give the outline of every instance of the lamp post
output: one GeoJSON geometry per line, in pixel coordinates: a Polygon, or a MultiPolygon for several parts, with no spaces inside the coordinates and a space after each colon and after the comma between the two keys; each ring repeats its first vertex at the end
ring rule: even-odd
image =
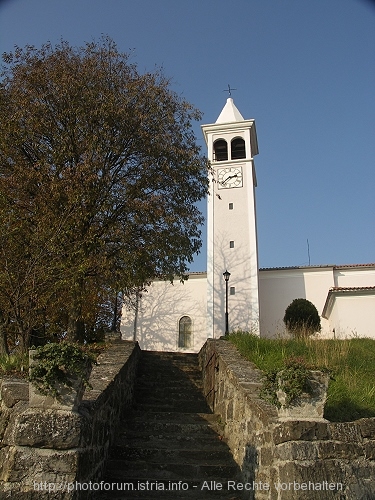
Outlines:
{"type": "Polygon", "coordinates": [[[225,279],[226,286],[226,290],[225,303],[226,301],[225,308],[225,335],[227,336],[229,333],[229,329],[228,310],[228,284],[230,276],[231,273],[226,270],[223,274],[224,279],[225,279]]]}

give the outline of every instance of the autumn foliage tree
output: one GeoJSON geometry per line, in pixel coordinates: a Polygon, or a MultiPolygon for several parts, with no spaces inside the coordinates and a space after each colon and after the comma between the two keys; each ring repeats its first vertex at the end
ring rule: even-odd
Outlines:
{"type": "Polygon", "coordinates": [[[122,290],[138,288],[156,277],[171,279],[175,276],[184,276],[194,255],[200,248],[200,228],[202,217],[195,203],[206,195],[207,187],[206,163],[196,143],[191,124],[201,116],[189,103],[171,90],[169,80],[159,71],[141,74],[110,38],[76,48],[64,41],[54,47],[48,43],[39,49],[29,46],[3,56],[4,65],[0,85],[0,280],[0,352],[9,349],[10,338],[24,349],[39,336],[63,336],[84,341],[100,315],[103,298],[122,290]]]}

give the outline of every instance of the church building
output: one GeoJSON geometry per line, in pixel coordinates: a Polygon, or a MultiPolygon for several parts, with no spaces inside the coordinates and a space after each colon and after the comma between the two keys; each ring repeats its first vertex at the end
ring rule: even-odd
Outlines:
{"type": "Polygon", "coordinates": [[[173,282],[156,281],[135,299],[133,306],[123,305],[121,331],[123,339],[138,341],[142,349],[150,350],[198,352],[207,338],[218,338],[228,331],[242,330],[266,337],[273,337],[285,335],[283,319],[287,306],[296,298],[305,298],[315,305],[321,317],[322,330],[319,335],[326,338],[341,338],[353,336],[375,338],[375,264],[331,265],[258,269],[257,231],[255,189],[257,185],[254,158],[258,153],[257,135],[254,119],[245,120],[230,96],[215,123],[202,126],[212,170],[207,216],[207,273],[191,273],[188,280],[182,283],[177,279],[173,282]]]}

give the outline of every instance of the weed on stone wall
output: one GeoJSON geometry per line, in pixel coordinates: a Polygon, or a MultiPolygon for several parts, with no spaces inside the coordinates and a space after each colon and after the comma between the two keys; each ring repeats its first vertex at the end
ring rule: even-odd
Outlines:
{"type": "Polygon", "coordinates": [[[68,388],[72,387],[72,379],[76,378],[80,378],[85,386],[89,386],[88,380],[89,372],[88,367],[95,362],[96,356],[77,344],[66,342],[59,343],[51,343],[37,348],[33,353],[32,357],[33,361],[30,368],[29,380],[37,389],[42,395],[51,396],[59,400],[61,396],[58,387],[63,387],[68,388]]]}

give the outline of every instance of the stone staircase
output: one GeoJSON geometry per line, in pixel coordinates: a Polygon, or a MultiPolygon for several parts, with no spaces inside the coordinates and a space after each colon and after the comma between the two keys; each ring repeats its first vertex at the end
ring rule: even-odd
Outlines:
{"type": "Polygon", "coordinates": [[[196,354],[152,352],[144,351],[139,363],[139,372],[135,389],[135,400],[134,407],[124,418],[124,425],[120,427],[116,441],[111,450],[106,472],[103,481],[111,484],[111,491],[98,493],[93,498],[104,500],[169,498],[173,500],[181,498],[194,498],[200,500],[212,498],[236,500],[240,498],[241,491],[228,490],[228,481],[241,481],[239,468],[233,459],[227,446],[220,436],[220,426],[217,418],[210,410],[201,391],[201,375],[196,354]]]}

